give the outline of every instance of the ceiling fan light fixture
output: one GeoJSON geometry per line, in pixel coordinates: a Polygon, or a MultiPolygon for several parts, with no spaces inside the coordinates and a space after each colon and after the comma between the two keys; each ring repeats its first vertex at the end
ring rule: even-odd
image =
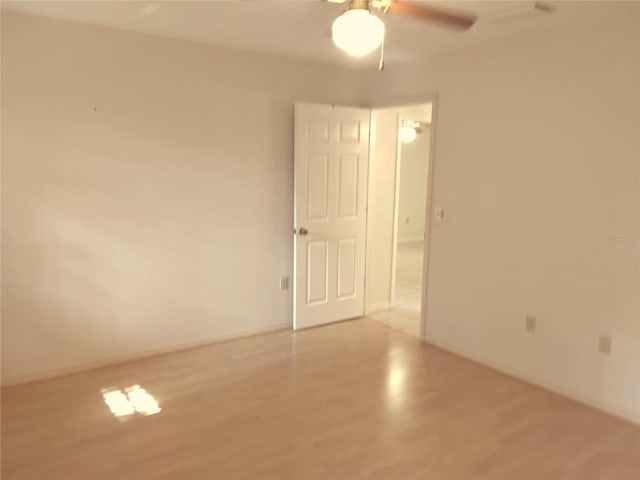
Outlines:
{"type": "Polygon", "coordinates": [[[356,57],[361,57],[377,49],[382,44],[385,33],[385,27],[382,20],[376,16],[370,13],[368,9],[354,8],[347,11],[341,15],[333,22],[332,29],[332,35],[335,45],[350,55],[356,57]]]}
{"type": "Polygon", "coordinates": [[[403,119],[400,127],[398,131],[398,137],[401,143],[405,143],[406,144],[411,143],[416,140],[419,126],[420,128],[420,122],[408,119],[403,119]]]}
{"type": "Polygon", "coordinates": [[[400,142],[405,144],[412,143],[417,137],[417,132],[415,128],[408,125],[404,125],[400,127],[398,134],[400,142]]]}

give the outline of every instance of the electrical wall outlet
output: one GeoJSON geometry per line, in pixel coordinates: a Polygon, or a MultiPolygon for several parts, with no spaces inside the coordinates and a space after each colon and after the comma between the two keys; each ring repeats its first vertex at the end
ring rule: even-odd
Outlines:
{"type": "Polygon", "coordinates": [[[612,341],[611,337],[602,335],[599,337],[598,348],[599,353],[607,355],[610,354],[612,345],[612,341]]]}
{"type": "Polygon", "coordinates": [[[436,207],[435,210],[435,219],[441,222],[445,221],[447,216],[446,209],[443,207],[436,207]]]}
{"type": "Polygon", "coordinates": [[[280,280],[280,290],[283,291],[288,290],[289,286],[289,277],[281,277],[280,280]]]}
{"type": "Polygon", "coordinates": [[[526,331],[531,333],[535,333],[536,329],[536,317],[535,317],[531,315],[527,315],[525,319],[525,327],[526,331]]]}

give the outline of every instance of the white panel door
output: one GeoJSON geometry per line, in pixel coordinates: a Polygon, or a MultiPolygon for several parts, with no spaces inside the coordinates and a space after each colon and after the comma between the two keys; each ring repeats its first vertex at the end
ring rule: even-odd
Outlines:
{"type": "Polygon", "coordinates": [[[362,316],[364,312],[365,246],[366,238],[366,212],[370,110],[364,109],[297,103],[295,107],[294,247],[294,329],[298,329],[362,316]]]}

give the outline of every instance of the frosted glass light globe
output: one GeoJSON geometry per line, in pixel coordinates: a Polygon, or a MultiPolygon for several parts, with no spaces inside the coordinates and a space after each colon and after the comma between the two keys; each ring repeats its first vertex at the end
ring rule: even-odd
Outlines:
{"type": "Polygon", "coordinates": [[[382,43],[385,32],[385,27],[382,20],[365,9],[352,9],[345,12],[334,21],[332,27],[332,35],[334,44],[350,55],[356,57],[361,57],[377,49],[382,43]]]}
{"type": "Polygon", "coordinates": [[[416,129],[410,126],[402,126],[399,130],[399,138],[401,142],[406,144],[412,142],[416,139],[417,135],[416,129]]]}

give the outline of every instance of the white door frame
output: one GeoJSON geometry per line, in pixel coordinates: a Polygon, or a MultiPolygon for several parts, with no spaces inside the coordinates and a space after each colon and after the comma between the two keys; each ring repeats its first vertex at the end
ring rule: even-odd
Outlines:
{"type": "MultiPolygon", "coordinates": [[[[368,107],[373,110],[378,109],[395,107],[399,108],[419,104],[432,104],[428,169],[425,228],[426,232],[424,242],[422,289],[420,339],[426,342],[427,308],[427,298],[429,271],[430,243],[432,232],[432,210],[433,184],[435,157],[435,148],[437,132],[438,94],[423,94],[394,98],[378,102],[371,102],[368,107]]],[[[392,267],[391,290],[388,295],[392,303],[395,287],[395,270],[397,235],[397,208],[399,172],[398,168],[400,161],[399,142],[397,142],[396,163],[396,186],[394,212],[392,267]]],[[[372,127],[370,139],[370,152],[374,151],[375,145],[374,139],[375,131],[372,127]]],[[[368,265],[364,264],[367,269],[368,265]]]]}
{"type": "MultiPolygon", "coordinates": [[[[401,152],[402,150],[398,134],[396,134],[395,170],[394,205],[392,236],[391,276],[390,289],[390,308],[394,308],[395,300],[396,273],[397,263],[397,247],[399,207],[400,185],[400,178],[402,158],[401,152]]],[[[400,112],[397,116],[396,132],[399,132],[399,130],[405,117],[400,112]]]]}

